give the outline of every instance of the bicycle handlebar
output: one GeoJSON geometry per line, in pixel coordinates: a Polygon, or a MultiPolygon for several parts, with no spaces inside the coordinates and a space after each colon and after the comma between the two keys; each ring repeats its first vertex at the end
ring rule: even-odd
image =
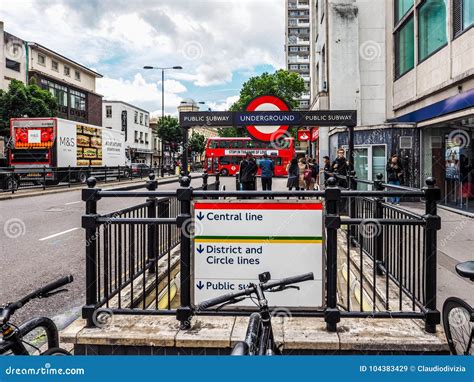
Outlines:
{"type": "MultiPolygon", "coordinates": [[[[253,293],[255,293],[255,284],[251,284],[248,288],[240,292],[230,293],[203,301],[195,309],[195,311],[203,310],[211,307],[225,303],[244,296],[249,296],[253,293]]],[[[312,272],[304,274],[286,278],[280,280],[270,281],[266,283],[261,283],[260,285],[263,291],[277,287],[283,287],[288,285],[293,284],[299,283],[305,281],[314,280],[314,276],[312,272]]]]}
{"type": "Polygon", "coordinates": [[[7,305],[4,309],[4,315],[3,320],[8,319],[16,310],[20,308],[31,300],[36,298],[47,297],[48,293],[52,292],[73,281],[73,275],[68,275],[57,280],[45,286],[40,288],[24,297],[18,301],[7,305]]]}

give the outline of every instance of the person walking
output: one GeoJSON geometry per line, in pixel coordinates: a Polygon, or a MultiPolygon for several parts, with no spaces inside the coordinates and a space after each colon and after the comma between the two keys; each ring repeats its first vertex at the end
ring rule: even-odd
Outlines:
{"type": "Polygon", "coordinates": [[[313,172],[314,168],[314,162],[312,158],[310,158],[305,162],[307,163],[305,169],[304,177],[305,183],[305,190],[309,191],[314,190],[315,182],[315,177],[313,172]]]}
{"type": "Polygon", "coordinates": [[[292,191],[293,189],[298,190],[299,186],[299,171],[298,162],[296,158],[293,158],[287,166],[286,168],[288,175],[287,187],[289,191],[292,191]]]}
{"type": "Polygon", "coordinates": [[[247,153],[243,161],[241,161],[240,166],[239,175],[241,187],[243,191],[249,191],[254,190],[255,186],[255,176],[258,169],[256,164],[252,157],[252,153],[247,153]]]}
{"type": "Polygon", "coordinates": [[[299,182],[298,184],[299,190],[304,190],[306,189],[305,172],[305,171],[307,168],[306,160],[304,158],[300,158],[298,162],[299,174],[299,182]]]}
{"type": "MultiPolygon", "coordinates": [[[[387,179],[389,184],[396,185],[401,185],[402,175],[403,177],[403,172],[401,164],[399,159],[397,155],[393,154],[387,164],[386,170],[387,172],[387,179]]],[[[394,197],[388,198],[388,202],[396,205],[400,204],[400,199],[399,195],[394,197]]]]}
{"type": "Polygon", "coordinates": [[[332,169],[332,167],[329,156],[324,156],[323,159],[323,168],[319,171],[323,174],[323,178],[324,182],[323,185],[326,186],[327,182],[328,179],[333,176],[332,169]]]}
{"type": "Polygon", "coordinates": [[[262,160],[260,160],[259,165],[259,167],[261,171],[261,178],[262,190],[265,191],[271,191],[272,189],[272,179],[274,172],[274,165],[273,161],[269,158],[268,154],[265,153],[262,160]]]}
{"type": "Polygon", "coordinates": [[[341,148],[337,150],[337,156],[335,160],[333,161],[332,166],[332,172],[337,174],[339,177],[337,178],[339,187],[343,188],[347,188],[347,181],[345,178],[347,175],[348,167],[346,159],[344,155],[344,149],[341,148]]]}
{"type": "MultiPolygon", "coordinates": [[[[313,190],[315,189],[317,184],[318,184],[319,170],[319,166],[315,158],[310,161],[311,177],[311,181],[309,186],[309,190],[313,190]]],[[[319,190],[319,185],[318,188],[319,190]]]]}

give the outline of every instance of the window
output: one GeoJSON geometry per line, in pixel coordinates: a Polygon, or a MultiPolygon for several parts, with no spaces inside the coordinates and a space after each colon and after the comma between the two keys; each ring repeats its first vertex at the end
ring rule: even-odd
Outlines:
{"type": "Polygon", "coordinates": [[[76,70],[75,73],[75,80],[80,81],[81,79],[80,72],[76,70]]]}
{"type": "Polygon", "coordinates": [[[395,77],[398,78],[410,70],[414,68],[414,19],[412,15],[395,33],[395,77]]]}
{"type": "Polygon", "coordinates": [[[67,93],[68,91],[67,87],[63,86],[51,81],[42,78],[41,83],[42,87],[49,91],[55,98],[60,106],[68,107],[68,95],[67,93]]]}
{"type": "Polygon", "coordinates": [[[291,70],[298,70],[298,65],[290,65],[289,68],[291,70]]]}
{"type": "Polygon", "coordinates": [[[143,132],[140,132],[140,143],[143,143],[143,132]]]}
{"type": "Polygon", "coordinates": [[[474,25],[474,1],[470,0],[454,0],[453,5],[453,19],[454,37],[458,36],[465,30],[474,25]]]}
{"type": "Polygon", "coordinates": [[[46,57],[43,55],[38,53],[38,64],[42,65],[44,66],[46,62],[46,57]]]}
{"type": "Polygon", "coordinates": [[[419,9],[418,14],[418,61],[422,61],[439,49],[444,46],[447,42],[446,13],[446,0],[426,0],[419,9]]]}
{"type": "Polygon", "coordinates": [[[112,118],[112,107],[111,105],[107,105],[106,108],[106,118],[112,118]]]}
{"type": "Polygon", "coordinates": [[[78,110],[85,111],[86,109],[86,94],[83,93],[75,90],[70,90],[71,106],[71,108],[78,110]]]}
{"type": "Polygon", "coordinates": [[[398,23],[407,13],[412,7],[414,4],[414,0],[395,0],[395,23],[398,23]]]}
{"type": "Polygon", "coordinates": [[[148,144],[149,143],[148,138],[148,133],[145,133],[145,143],[148,144]]]}
{"type": "Polygon", "coordinates": [[[145,114],[145,126],[148,126],[148,115],[145,114]]]}
{"type": "Polygon", "coordinates": [[[134,140],[137,144],[138,142],[138,131],[134,131],[134,140]]]}
{"type": "Polygon", "coordinates": [[[214,149],[218,147],[218,141],[216,140],[211,140],[209,144],[209,148],[214,149]]]}
{"type": "Polygon", "coordinates": [[[59,65],[58,67],[58,62],[53,60],[51,62],[51,69],[55,71],[58,71],[59,65]]]}
{"type": "Polygon", "coordinates": [[[64,75],[69,76],[70,76],[70,68],[66,66],[64,66],[64,75]]]}
{"type": "Polygon", "coordinates": [[[20,72],[20,63],[16,61],[6,58],[6,68],[19,72],[20,72]]]}
{"type": "Polygon", "coordinates": [[[140,124],[143,125],[143,113],[140,113],[140,124]]]}
{"type": "Polygon", "coordinates": [[[134,120],[135,124],[138,124],[138,113],[139,112],[135,111],[134,116],[134,120]]]}

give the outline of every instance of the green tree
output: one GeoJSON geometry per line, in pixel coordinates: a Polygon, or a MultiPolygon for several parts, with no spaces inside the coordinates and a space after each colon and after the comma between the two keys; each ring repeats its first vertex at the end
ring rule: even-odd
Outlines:
{"type": "MultiPolygon", "coordinates": [[[[274,73],[265,73],[251,78],[243,84],[240,94],[239,100],[234,103],[229,109],[231,111],[244,111],[246,104],[256,97],[267,94],[276,96],[285,100],[292,110],[299,107],[299,99],[305,90],[304,80],[299,74],[285,70],[278,70],[274,73]]],[[[219,135],[225,137],[232,137],[246,135],[246,131],[241,129],[233,128],[223,128],[218,130],[219,135]]]]}
{"type": "Polygon", "coordinates": [[[206,140],[205,136],[199,133],[195,132],[194,131],[189,139],[189,145],[191,152],[199,155],[203,153],[205,149],[205,144],[206,140]]]}
{"type": "Polygon", "coordinates": [[[182,130],[179,125],[178,119],[174,117],[170,116],[164,116],[159,122],[157,128],[157,134],[160,139],[166,144],[170,146],[170,151],[177,152],[180,145],[182,141],[182,130]]]}
{"type": "Polygon", "coordinates": [[[9,136],[10,132],[10,119],[22,117],[26,115],[29,117],[53,117],[57,116],[58,105],[56,100],[52,94],[46,90],[40,88],[34,82],[27,85],[17,80],[12,80],[7,91],[0,91],[0,136],[9,136]]]}

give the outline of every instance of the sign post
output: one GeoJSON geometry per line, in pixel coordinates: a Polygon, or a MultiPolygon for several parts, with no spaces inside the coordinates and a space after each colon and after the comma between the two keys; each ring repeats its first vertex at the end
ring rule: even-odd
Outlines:
{"type": "MultiPolygon", "coordinates": [[[[232,200],[219,202],[194,202],[195,232],[193,253],[194,277],[194,305],[203,301],[220,295],[245,289],[250,282],[258,282],[258,274],[269,271],[274,280],[310,272],[314,273],[315,280],[299,284],[300,290],[290,289],[280,293],[268,294],[269,304],[273,306],[317,308],[323,306],[324,285],[323,278],[323,228],[322,203],[318,201],[310,202],[293,202],[287,201],[267,202],[245,202],[232,200]]],[[[239,306],[252,306],[248,301],[242,301],[239,306]]]]}

